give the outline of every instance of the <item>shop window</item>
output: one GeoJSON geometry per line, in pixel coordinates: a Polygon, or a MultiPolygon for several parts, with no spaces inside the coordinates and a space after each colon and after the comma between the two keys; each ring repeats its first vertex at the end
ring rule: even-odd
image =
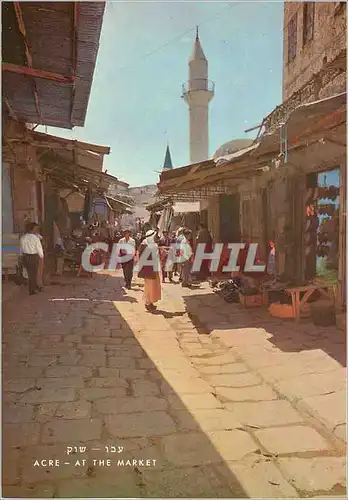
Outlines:
{"type": "Polygon", "coordinates": [[[296,58],[297,48],[297,14],[295,14],[290,20],[288,24],[288,63],[292,62],[296,58]]]}
{"type": "Polygon", "coordinates": [[[305,2],[303,6],[303,45],[305,45],[311,41],[313,39],[314,35],[314,20],[315,6],[315,2],[305,2]]]}

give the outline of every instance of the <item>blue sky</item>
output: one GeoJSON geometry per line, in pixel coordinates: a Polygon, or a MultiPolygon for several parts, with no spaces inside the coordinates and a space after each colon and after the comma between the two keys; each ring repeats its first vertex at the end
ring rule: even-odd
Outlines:
{"type": "Polygon", "coordinates": [[[243,131],[258,124],[281,100],[283,2],[245,1],[240,2],[174,2],[170,1],[154,2],[107,2],[95,74],[84,128],[77,127],[70,131],[48,127],[48,133],[112,147],[111,153],[104,161],[105,168],[112,174],[134,186],[156,183],[163,164],[166,145],[169,141],[174,166],[179,167],[189,163],[188,107],[181,99],[181,86],[188,78],[188,59],[191,53],[195,35],[195,25],[199,25],[201,42],[209,63],[209,79],[216,83],[216,94],[210,106],[210,155],[225,142],[235,138],[248,137],[243,131]]]}

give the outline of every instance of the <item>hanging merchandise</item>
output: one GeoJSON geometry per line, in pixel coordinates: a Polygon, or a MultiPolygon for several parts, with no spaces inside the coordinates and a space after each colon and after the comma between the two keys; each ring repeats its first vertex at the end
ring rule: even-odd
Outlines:
{"type": "Polygon", "coordinates": [[[339,188],[335,186],[330,186],[328,192],[328,199],[332,200],[330,201],[335,201],[336,199],[339,195],[339,188]]]}
{"type": "Polygon", "coordinates": [[[327,245],[319,245],[317,249],[317,253],[318,257],[326,257],[328,256],[330,251],[330,247],[327,245]]]}
{"type": "Polygon", "coordinates": [[[320,244],[324,243],[328,243],[330,240],[329,236],[327,232],[323,232],[318,234],[318,241],[320,244]]]}
{"type": "Polygon", "coordinates": [[[329,187],[320,187],[319,190],[319,198],[324,199],[328,199],[332,201],[335,201],[339,195],[339,188],[333,185],[329,187]]]}
{"type": "Polygon", "coordinates": [[[311,205],[307,205],[306,210],[306,215],[307,217],[311,217],[316,215],[316,208],[314,204],[309,204],[311,205]]]}
{"type": "Polygon", "coordinates": [[[335,209],[335,205],[333,204],[327,204],[323,205],[319,205],[319,214],[322,215],[328,215],[332,217],[334,215],[335,209]]]}
{"type": "Polygon", "coordinates": [[[53,224],[53,244],[56,251],[61,252],[59,251],[64,251],[64,246],[60,231],[55,221],[53,224]]]}

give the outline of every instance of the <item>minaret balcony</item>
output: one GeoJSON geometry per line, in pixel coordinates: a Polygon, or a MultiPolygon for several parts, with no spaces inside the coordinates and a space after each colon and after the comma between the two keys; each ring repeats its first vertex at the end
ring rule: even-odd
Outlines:
{"type": "Polygon", "coordinates": [[[186,82],[182,85],[182,97],[185,97],[188,93],[196,91],[205,91],[209,92],[213,94],[215,93],[215,83],[209,80],[205,79],[194,79],[186,82]]]}

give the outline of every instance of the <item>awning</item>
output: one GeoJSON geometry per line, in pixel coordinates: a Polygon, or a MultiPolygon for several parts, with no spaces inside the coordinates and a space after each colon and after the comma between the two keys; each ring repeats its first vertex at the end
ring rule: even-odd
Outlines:
{"type": "MultiPolygon", "coordinates": [[[[103,146],[76,141],[34,131],[28,131],[27,136],[27,140],[30,145],[36,148],[37,154],[37,159],[41,165],[44,173],[54,181],[60,188],[70,188],[86,190],[89,184],[102,191],[106,191],[112,183],[117,185],[128,186],[128,184],[121,182],[114,176],[102,171],[103,165],[104,155],[110,153],[110,147],[103,146]]],[[[13,138],[8,141],[14,143],[23,141],[22,137],[18,139],[13,138]]]]}
{"type": "Polygon", "coordinates": [[[2,2],[2,86],[4,107],[13,118],[24,122],[71,129],[72,127],[84,125],[99,45],[99,41],[104,13],[105,2],[79,2],[2,2]]]}
{"type": "Polygon", "coordinates": [[[257,144],[228,156],[202,163],[200,167],[196,164],[182,169],[176,169],[180,175],[168,179],[164,172],[161,176],[158,188],[162,195],[175,197],[177,201],[198,201],[214,195],[225,194],[229,193],[240,181],[249,177],[254,174],[257,175],[260,168],[260,162],[252,157],[253,152],[258,148],[257,144]]]}
{"type": "Polygon", "coordinates": [[[171,198],[169,197],[168,197],[151,204],[150,204],[146,206],[146,210],[150,212],[158,212],[163,210],[169,206],[172,206],[173,203],[171,198]]]}
{"type": "MultiPolygon", "coordinates": [[[[174,170],[169,176],[166,171],[161,174],[158,189],[162,196],[170,196],[177,201],[192,201],[219,194],[230,193],[237,188],[240,183],[250,178],[262,175],[263,169],[272,166],[272,161],[279,156],[281,149],[280,127],[272,133],[263,135],[254,145],[216,160],[216,164],[212,160],[174,170]]],[[[289,151],[298,150],[308,148],[311,141],[316,142],[324,140],[339,143],[335,137],[341,127],[345,127],[346,117],[346,93],[300,106],[291,113],[286,122],[287,146],[289,151]]],[[[344,147],[346,142],[344,138],[340,145],[344,147]]]]}
{"type": "Polygon", "coordinates": [[[62,157],[57,153],[47,152],[40,161],[44,174],[54,181],[57,186],[62,188],[73,187],[82,191],[86,191],[90,185],[102,192],[107,191],[111,183],[117,182],[117,178],[103,172],[99,172],[89,168],[84,167],[62,157]]]}
{"type": "Polygon", "coordinates": [[[132,213],[133,206],[129,204],[118,198],[106,195],[106,199],[113,210],[122,211],[122,210],[125,212],[132,213]]]}
{"type": "Polygon", "coordinates": [[[347,93],[341,94],[299,106],[291,113],[285,121],[278,126],[272,133],[264,134],[260,139],[260,145],[255,154],[259,156],[272,152],[279,152],[280,148],[280,131],[283,126],[286,134],[288,148],[299,146],[301,143],[305,144],[311,139],[318,134],[320,136],[328,132],[335,127],[340,125],[346,122],[346,109],[347,93]]]}

